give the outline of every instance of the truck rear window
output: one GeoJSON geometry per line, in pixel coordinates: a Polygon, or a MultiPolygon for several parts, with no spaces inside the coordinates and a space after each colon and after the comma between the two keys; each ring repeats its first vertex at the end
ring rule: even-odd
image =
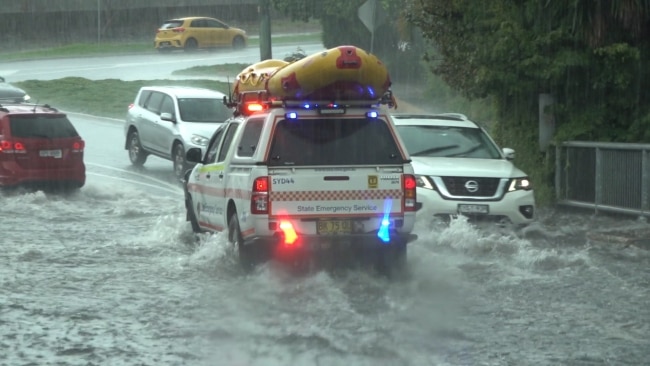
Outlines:
{"type": "Polygon", "coordinates": [[[10,117],[10,126],[12,137],[31,138],[65,138],[78,136],[77,131],[66,116],[58,115],[46,115],[30,114],[28,115],[14,115],[10,117]]]}
{"type": "Polygon", "coordinates": [[[286,120],[278,121],[272,140],[268,164],[272,166],[288,166],[331,165],[341,166],[350,165],[378,165],[399,164],[403,163],[403,159],[394,137],[386,121],[379,119],[337,119],[330,118],[326,119],[286,120]]]}

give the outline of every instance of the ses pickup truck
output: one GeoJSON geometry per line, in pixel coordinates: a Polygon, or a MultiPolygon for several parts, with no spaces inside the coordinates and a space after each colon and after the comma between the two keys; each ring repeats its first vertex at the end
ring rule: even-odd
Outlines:
{"type": "Polygon", "coordinates": [[[418,205],[416,199],[416,181],[408,154],[384,105],[367,101],[283,103],[254,100],[237,108],[242,111],[228,120],[213,134],[204,157],[198,148],[187,150],[187,160],[197,164],[186,175],[184,187],[187,218],[195,232],[212,232],[227,231],[229,241],[235,245],[243,262],[248,263],[260,254],[306,249],[311,250],[327,248],[339,245],[372,247],[402,261],[406,254],[406,244],[417,238],[412,232],[418,205]]]}
{"type": "Polygon", "coordinates": [[[237,247],[240,259],[246,264],[273,255],[301,252],[311,253],[336,248],[369,248],[368,253],[386,263],[404,263],[407,244],[417,237],[412,233],[418,206],[416,195],[417,182],[410,158],[388,111],[395,101],[389,89],[390,81],[386,68],[375,56],[353,46],[340,46],[290,63],[276,60],[264,61],[247,68],[238,75],[234,90],[235,101],[223,101],[236,111],[213,135],[204,154],[197,148],[187,150],[186,161],[197,164],[186,175],[184,181],[187,218],[195,232],[212,231],[227,231],[229,241],[237,247]]]}

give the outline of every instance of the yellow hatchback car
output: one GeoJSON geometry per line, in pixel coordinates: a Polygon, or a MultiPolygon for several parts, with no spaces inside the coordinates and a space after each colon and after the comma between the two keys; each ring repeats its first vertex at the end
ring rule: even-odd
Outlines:
{"type": "Polygon", "coordinates": [[[235,49],[240,49],[246,47],[248,39],[246,32],[238,28],[232,27],[217,19],[205,17],[185,17],[166,20],[161,27],[157,30],[154,42],[154,47],[161,52],[176,50],[194,51],[198,49],[211,49],[219,47],[231,47],[235,49]]]}

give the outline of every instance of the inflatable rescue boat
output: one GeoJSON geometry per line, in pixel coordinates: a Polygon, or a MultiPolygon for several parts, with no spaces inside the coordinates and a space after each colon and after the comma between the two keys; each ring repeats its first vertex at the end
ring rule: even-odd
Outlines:
{"type": "Polygon", "coordinates": [[[324,99],[347,100],[362,99],[375,100],[380,98],[389,90],[391,83],[388,71],[384,64],[375,56],[355,46],[340,46],[313,54],[296,61],[290,62],[279,60],[267,60],[256,63],[246,68],[237,76],[234,87],[234,92],[236,96],[241,93],[262,91],[281,99],[306,100],[324,99]]]}

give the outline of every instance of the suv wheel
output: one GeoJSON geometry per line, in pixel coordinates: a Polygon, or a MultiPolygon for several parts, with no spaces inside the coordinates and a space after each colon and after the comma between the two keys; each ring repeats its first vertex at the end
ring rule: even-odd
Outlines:
{"type": "Polygon", "coordinates": [[[173,170],[175,175],[179,180],[184,178],[186,172],[188,168],[185,158],[185,151],[183,145],[180,143],[178,143],[174,146],[172,154],[173,166],[173,170]]]}
{"type": "Polygon", "coordinates": [[[148,154],[145,152],[141,145],[138,132],[136,131],[131,131],[128,136],[128,148],[129,158],[132,164],[136,166],[141,166],[145,163],[148,154]]]}

